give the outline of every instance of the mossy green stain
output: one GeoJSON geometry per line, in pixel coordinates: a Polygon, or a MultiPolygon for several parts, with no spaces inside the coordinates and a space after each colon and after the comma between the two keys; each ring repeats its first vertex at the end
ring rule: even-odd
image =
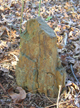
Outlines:
{"type": "Polygon", "coordinates": [[[33,80],[32,89],[34,90],[35,85],[36,81],[37,70],[35,68],[33,71],[33,80]]]}
{"type": "Polygon", "coordinates": [[[32,60],[30,57],[25,54],[21,52],[21,55],[24,56],[29,60],[30,60],[35,63],[36,61],[37,60],[32,60]]]}
{"type": "Polygon", "coordinates": [[[22,40],[27,42],[27,41],[30,41],[33,37],[37,36],[35,35],[37,30],[30,31],[33,33],[30,34],[27,32],[27,30],[24,31],[20,36],[22,38],[23,38],[22,40]],[[24,40],[23,39],[24,39],[24,40]]]}

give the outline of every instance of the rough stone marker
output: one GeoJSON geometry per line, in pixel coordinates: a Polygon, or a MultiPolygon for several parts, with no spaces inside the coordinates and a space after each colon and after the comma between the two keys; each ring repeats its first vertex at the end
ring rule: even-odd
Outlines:
{"type": "Polygon", "coordinates": [[[20,52],[19,60],[16,69],[16,81],[18,85],[24,88],[27,88],[28,91],[34,91],[32,92],[38,91],[39,93],[43,93],[47,96],[53,97],[57,97],[59,85],[62,85],[63,88],[65,85],[65,80],[66,74],[65,70],[62,66],[57,52],[57,48],[56,44],[57,42],[57,38],[53,30],[46,24],[44,20],[41,19],[41,17],[36,18],[38,19],[32,19],[27,22],[27,26],[25,31],[21,34],[20,52]]]}

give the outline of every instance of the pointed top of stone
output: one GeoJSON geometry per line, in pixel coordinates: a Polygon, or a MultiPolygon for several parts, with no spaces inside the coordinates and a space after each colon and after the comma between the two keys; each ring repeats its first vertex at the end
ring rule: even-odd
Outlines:
{"type": "Polygon", "coordinates": [[[40,17],[38,17],[37,20],[39,22],[40,26],[40,28],[46,32],[51,38],[56,37],[56,36],[52,28],[49,27],[44,20],[40,17]]]}

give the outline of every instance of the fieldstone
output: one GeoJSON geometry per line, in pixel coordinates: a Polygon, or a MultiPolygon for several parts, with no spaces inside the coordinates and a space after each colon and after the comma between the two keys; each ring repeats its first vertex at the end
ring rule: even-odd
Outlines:
{"type": "Polygon", "coordinates": [[[62,67],[61,62],[58,55],[57,50],[57,38],[54,32],[45,22],[41,17],[36,18],[38,19],[32,19],[27,22],[27,25],[25,30],[21,35],[20,52],[19,60],[16,67],[16,81],[18,85],[24,88],[27,88],[28,91],[32,91],[34,92],[38,91],[39,93],[43,93],[47,96],[53,97],[57,97],[58,93],[59,85],[62,85],[62,87],[65,87],[65,83],[66,75],[65,69],[62,67]]]}

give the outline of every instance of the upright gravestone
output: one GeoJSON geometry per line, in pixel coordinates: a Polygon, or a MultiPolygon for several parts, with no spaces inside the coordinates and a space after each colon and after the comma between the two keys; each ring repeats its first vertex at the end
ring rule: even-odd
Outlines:
{"type": "Polygon", "coordinates": [[[65,82],[66,74],[65,70],[62,66],[60,60],[58,56],[56,42],[57,44],[57,38],[53,30],[46,24],[44,20],[41,19],[41,17],[36,18],[38,19],[32,19],[27,22],[27,26],[25,31],[21,34],[20,52],[19,60],[16,69],[16,80],[18,85],[23,87],[23,88],[27,87],[28,91],[34,91],[32,92],[38,91],[39,93],[43,93],[47,96],[54,97],[56,97],[58,93],[59,85],[62,85],[63,88],[65,86],[65,82]]]}

